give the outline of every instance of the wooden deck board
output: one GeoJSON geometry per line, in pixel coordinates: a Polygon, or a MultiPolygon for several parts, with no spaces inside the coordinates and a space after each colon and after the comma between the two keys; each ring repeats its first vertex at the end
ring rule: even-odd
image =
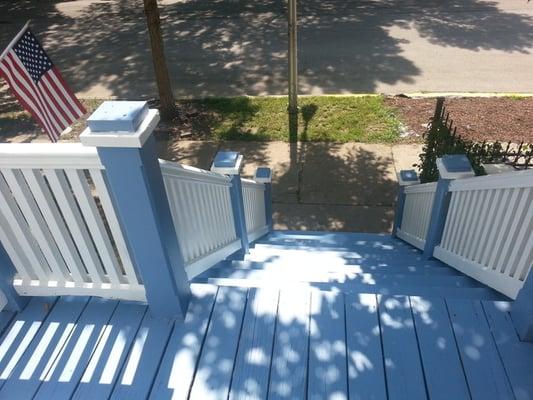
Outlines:
{"type": "Polygon", "coordinates": [[[409,299],[405,296],[378,296],[383,347],[389,399],[415,400],[416,399],[427,399],[423,371],[418,347],[418,343],[411,312],[409,299]]]}
{"type": "Polygon", "coordinates": [[[310,330],[310,340],[308,374],[308,399],[320,399],[335,398],[344,399],[348,397],[346,350],[346,333],[344,303],[344,295],[341,293],[313,291],[311,295],[310,330]]]}
{"type": "Polygon", "coordinates": [[[13,399],[27,399],[32,398],[38,389],[43,378],[48,372],[53,362],[68,339],[77,320],[87,304],[89,297],[69,297],[60,298],[52,309],[44,322],[12,372],[11,376],[0,390],[0,398],[13,399]]]}
{"type": "Polygon", "coordinates": [[[469,391],[462,367],[446,305],[444,299],[432,298],[411,297],[410,302],[416,329],[428,393],[431,400],[470,399],[469,391]]]}
{"type": "Polygon", "coordinates": [[[263,399],[267,397],[269,376],[279,295],[279,291],[274,289],[252,289],[250,291],[244,318],[233,375],[229,399],[233,400],[242,399],[263,399]]]}
{"type": "Polygon", "coordinates": [[[448,300],[447,302],[454,331],[461,357],[462,363],[473,400],[482,399],[513,399],[511,388],[490,332],[480,301],[468,301],[448,300]]]}
{"type": "Polygon", "coordinates": [[[150,398],[155,400],[170,399],[187,399],[192,385],[197,365],[198,359],[209,323],[218,287],[211,285],[203,285],[195,284],[190,287],[193,294],[185,320],[183,324],[176,323],[168,343],[150,394],[150,398]]]}
{"type": "Polygon", "coordinates": [[[349,399],[371,399],[375,400],[387,398],[387,394],[384,370],[383,355],[381,343],[381,333],[377,307],[377,299],[375,294],[363,294],[352,296],[346,296],[346,333],[349,395],[349,399]]]}

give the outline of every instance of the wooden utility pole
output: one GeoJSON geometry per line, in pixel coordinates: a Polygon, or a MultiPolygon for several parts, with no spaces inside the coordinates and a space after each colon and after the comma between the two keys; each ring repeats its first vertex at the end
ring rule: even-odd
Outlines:
{"type": "Polygon", "coordinates": [[[288,92],[289,102],[288,110],[290,114],[297,114],[298,110],[298,88],[297,57],[297,0],[288,0],[288,26],[289,42],[288,53],[289,75],[289,88],[288,92]]]}
{"type": "Polygon", "coordinates": [[[144,0],[144,9],[147,21],[147,25],[150,38],[152,57],[158,89],[161,108],[161,114],[164,119],[169,119],[176,115],[176,109],[170,80],[164,52],[164,48],[161,30],[160,19],[157,0],[144,0]]]}

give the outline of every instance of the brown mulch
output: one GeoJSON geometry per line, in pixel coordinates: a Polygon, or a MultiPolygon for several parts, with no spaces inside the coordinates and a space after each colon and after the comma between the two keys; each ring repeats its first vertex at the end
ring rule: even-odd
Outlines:
{"type": "MultiPolygon", "coordinates": [[[[457,133],[465,138],[477,141],[511,141],[515,143],[524,142],[533,143],[533,97],[502,97],[480,98],[448,98],[444,103],[457,129],[457,133]]],[[[384,103],[398,110],[400,118],[406,126],[407,130],[413,132],[418,136],[424,133],[429,120],[433,115],[435,107],[436,99],[432,98],[387,97],[384,103]]]]}

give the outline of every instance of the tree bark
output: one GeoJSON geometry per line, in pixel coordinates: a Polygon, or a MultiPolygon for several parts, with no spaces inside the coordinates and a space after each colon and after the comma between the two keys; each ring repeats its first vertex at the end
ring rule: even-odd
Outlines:
{"type": "Polygon", "coordinates": [[[176,115],[176,109],[164,51],[164,47],[161,30],[160,19],[157,0],[144,0],[144,8],[150,40],[153,62],[160,101],[162,118],[169,119],[176,115]]]}

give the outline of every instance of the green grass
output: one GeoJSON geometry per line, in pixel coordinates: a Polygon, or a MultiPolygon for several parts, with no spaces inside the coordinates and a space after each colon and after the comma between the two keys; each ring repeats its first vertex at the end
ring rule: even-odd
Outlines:
{"type": "MultiPolygon", "coordinates": [[[[393,110],[385,105],[382,96],[314,96],[299,98],[300,111],[298,115],[298,141],[314,141],[388,143],[395,142],[399,137],[399,120],[393,110]]],[[[261,141],[278,140],[289,141],[289,123],[287,113],[287,99],[283,97],[238,97],[236,98],[213,98],[183,101],[194,104],[207,119],[203,125],[207,131],[204,135],[221,140],[240,140],[261,141]]]]}

